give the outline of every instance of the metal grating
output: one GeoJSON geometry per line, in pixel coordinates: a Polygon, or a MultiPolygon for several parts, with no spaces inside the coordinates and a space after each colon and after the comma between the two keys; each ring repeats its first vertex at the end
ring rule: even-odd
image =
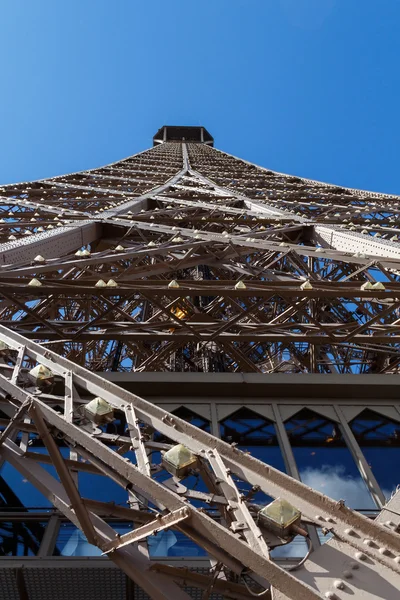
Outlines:
{"type": "MultiPolygon", "coordinates": [[[[204,593],[203,589],[190,586],[183,587],[184,591],[190,595],[194,600],[202,600],[204,593]]],[[[134,600],[151,600],[149,596],[140,587],[135,584],[134,587],[134,600]]],[[[205,568],[193,568],[192,571],[203,574],[209,574],[209,569],[205,568]]],[[[223,600],[224,596],[217,594],[210,594],[209,599],[212,600],[223,600]]]]}
{"type": "MultiPolygon", "coordinates": [[[[24,568],[23,573],[29,600],[94,600],[126,600],[126,577],[123,572],[112,568],[84,568],[80,567],[62,568],[55,566],[51,568],[24,568]]],[[[13,570],[5,568],[0,570],[0,578],[1,600],[20,600],[15,581],[13,570]]]]}
{"type": "Polygon", "coordinates": [[[2,568],[0,571],[0,582],[1,600],[20,600],[13,571],[12,569],[2,568]]]}
{"type": "MultiPolygon", "coordinates": [[[[46,567],[23,567],[23,574],[28,594],[30,600],[94,600],[124,600],[128,597],[127,592],[127,579],[122,571],[112,568],[96,568],[76,566],[69,568],[55,566],[50,568],[46,567]]],[[[0,600],[20,600],[13,568],[2,568],[0,572],[0,600]]],[[[201,600],[203,596],[203,590],[195,587],[184,587],[185,591],[195,600],[201,600]]],[[[140,587],[135,584],[133,598],[137,600],[150,600],[149,596],[140,587]]],[[[210,594],[210,600],[223,600],[223,596],[216,594],[210,594]]],[[[199,568],[191,570],[204,574],[208,573],[208,568],[199,568]]]]}

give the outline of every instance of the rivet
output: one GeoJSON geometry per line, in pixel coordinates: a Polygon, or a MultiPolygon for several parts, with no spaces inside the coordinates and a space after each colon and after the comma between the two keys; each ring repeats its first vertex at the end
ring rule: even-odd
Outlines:
{"type": "Polygon", "coordinates": [[[325,598],[328,600],[337,600],[338,597],[337,596],[334,592],[329,591],[325,593],[325,598]]]}
{"type": "Polygon", "coordinates": [[[356,552],[355,555],[356,558],[363,561],[367,559],[367,557],[364,553],[360,552],[356,552]]]}
{"type": "Polygon", "coordinates": [[[349,563],[351,564],[349,565],[351,569],[355,570],[359,569],[359,564],[357,562],[353,561],[349,563]]]}
{"type": "Polygon", "coordinates": [[[396,556],[394,559],[394,560],[398,565],[400,562],[400,556],[396,556]]]}
{"type": "Polygon", "coordinates": [[[330,533],[330,529],[326,527],[322,527],[321,530],[323,535],[328,535],[330,533]]]}
{"type": "Polygon", "coordinates": [[[379,553],[383,555],[388,555],[389,553],[388,549],[384,547],[380,547],[382,548],[379,548],[379,553]]]}
{"type": "Polygon", "coordinates": [[[320,515],[316,515],[315,518],[316,520],[323,521],[325,520],[323,516],[320,515]]]}
{"type": "Polygon", "coordinates": [[[331,523],[335,523],[334,519],[330,517],[328,517],[327,516],[326,521],[331,523]]]}
{"type": "Polygon", "coordinates": [[[344,589],[345,585],[343,581],[341,580],[335,580],[334,582],[334,586],[336,589],[340,589],[340,590],[344,589]]]}
{"type": "Polygon", "coordinates": [[[386,521],[385,524],[386,526],[391,527],[395,526],[395,523],[394,522],[389,520],[390,521],[386,521]]]}
{"type": "Polygon", "coordinates": [[[372,546],[373,544],[373,542],[369,539],[365,539],[364,538],[363,543],[368,546],[372,546]]]}
{"type": "Polygon", "coordinates": [[[345,530],[345,534],[350,535],[350,536],[355,534],[355,531],[353,529],[349,528],[348,528],[346,529],[345,530]]]}
{"type": "Polygon", "coordinates": [[[343,576],[347,579],[351,578],[353,577],[353,573],[349,570],[345,570],[343,573],[343,576]]]}

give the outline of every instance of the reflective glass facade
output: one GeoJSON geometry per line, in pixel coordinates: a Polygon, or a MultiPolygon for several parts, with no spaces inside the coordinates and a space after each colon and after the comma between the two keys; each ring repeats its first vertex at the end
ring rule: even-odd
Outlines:
{"type": "MultiPolygon", "coordinates": [[[[340,409],[332,402],[322,405],[286,402],[281,400],[274,404],[255,398],[245,402],[236,397],[230,402],[216,398],[189,398],[183,402],[176,399],[173,405],[168,397],[168,403],[158,402],[177,416],[204,430],[218,435],[225,441],[280,470],[296,476],[296,471],[303,482],[335,499],[344,499],[347,505],[372,516],[380,509],[371,490],[376,484],[378,497],[388,497],[400,482],[397,466],[400,456],[400,413],[395,402],[380,411],[378,403],[365,407],[339,401],[340,409]],[[367,468],[355,459],[356,451],[360,451],[367,468]],[[290,453],[294,460],[295,470],[288,471],[291,462],[290,453]],[[375,476],[375,484],[368,479],[368,472],[375,476]]],[[[0,556],[34,556],[39,553],[45,532],[50,522],[50,502],[14,468],[6,463],[1,466],[0,491],[0,556]],[[29,509],[29,519],[22,516],[29,509]]],[[[46,555],[66,557],[71,556],[100,556],[99,550],[87,542],[84,534],[60,515],[56,524],[57,532],[52,545],[45,548],[46,555]]],[[[201,557],[206,555],[204,550],[177,530],[168,530],[148,539],[150,557],[201,557]]],[[[79,487],[83,497],[128,506],[127,490],[114,481],[89,471],[79,473],[79,487]]],[[[153,478],[174,485],[171,475],[157,466],[161,461],[162,446],[171,441],[149,427],[144,433],[157,446],[149,452],[153,478]]],[[[201,497],[207,490],[202,479],[191,475],[180,484],[194,489],[198,495],[192,501],[196,506],[211,510],[201,497]]],[[[281,558],[305,555],[306,547],[301,538],[296,538],[289,546],[273,550],[272,556],[281,558]]],[[[261,505],[269,502],[270,498],[237,478],[238,489],[261,505]]],[[[126,433],[126,423],[119,417],[116,422],[102,429],[110,435],[110,446],[117,436],[126,433]]],[[[40,439],[31,434],[27,452],[46,454],[40,439]]],[[[122,534],[132,530],[133,524],[122,520],[112,524],[122,534]]],[[[51,465],[43,463],[43,468],[56,477],[56,472],[51,465]]],[[[60,450],[66,458],[70,452],[60,441],[60,450]]],[[[125,453],[125,457],[135,461],[133,452],[125,453]]],[[[322,542],[327,539],[319,530],[318,534],[322,542]]]]}

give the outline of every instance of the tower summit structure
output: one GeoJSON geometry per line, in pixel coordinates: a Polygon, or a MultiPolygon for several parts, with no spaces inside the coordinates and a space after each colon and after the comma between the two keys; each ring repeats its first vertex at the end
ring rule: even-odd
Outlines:
{"type": "MultiPolygon", "coordinates": [[[[97,600],[146,594],[158,600],[186,600],[197,593],[243,599],[264,591],[276,600],[340,599],[350,590],[355,598],[395,598],[400,586],[399,497],[385,503],[400,481],[398,468],[386,469],[400,460],[398,381],[400,358],[400,197],[346,188],[275,172],[252,164],[214,148],[214,137],[203,127],[163,126],[153,137],[153,148],[104,167],[38,181],[0,187],[0,457],[4,464],[0,481],[0,555],[0,578],[8,600],[60,589],[60,576],[74,568],[66,556],[91,557],[78,562],[81,600],[92,598],[95,583],[97,600]]],[[[60,600],[73,600],[67,588],[60,600]]]]}

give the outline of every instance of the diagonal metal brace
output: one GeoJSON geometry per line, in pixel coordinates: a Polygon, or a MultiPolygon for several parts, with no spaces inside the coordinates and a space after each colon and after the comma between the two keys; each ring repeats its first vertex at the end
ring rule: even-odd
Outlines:
{"type": "Polygon", "coordinates": [[[32,399],[28,399],[23,402],[0,435],[0,447],[4,443],[7,438],[9,438],[14,429],[15,429],[19,426],[17,422],[24,415],[27,410],[29,410],[32,405],[32,399]]]}
{"type": "Polygon", "coordinates": [[[160,531],[167,529],[183,521],[188,520],[191,516],[192,512],[189,507],[185,507],[174,511],[164,516],[161,516],[137,529],[121,536],[105,544],[103,548],[103,554],[108,554],[108,553],[121,548],[134,542],[140,541],[146,538],[150,535],[156,534],[160,531]]]}
{"type": "Polygon", "coordinates": [[[60,480],[63,485],[84,533],[89,543],[96,544],[101,543],[92,524],[89,514],[68,468],[53,438],[50,433],[39,406],[37,402],[33,402],[29,412],[46,447],[55,467],[60,480]]]}

